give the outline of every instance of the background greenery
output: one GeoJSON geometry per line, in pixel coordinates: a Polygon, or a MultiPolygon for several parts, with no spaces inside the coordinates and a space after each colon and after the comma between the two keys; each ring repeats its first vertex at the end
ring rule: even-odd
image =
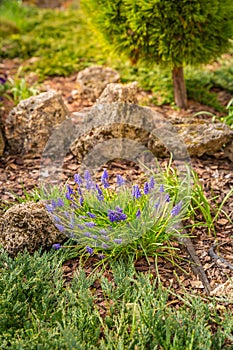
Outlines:
{"type": "MultiPolygon", "coordinates": [[[[151,64],[150,66],[140,63],[133,65],[124,56],[120,57],[100,41],[98,36],[87,23],[84,14],[78,9],[67,9],[63,11],[43,9],[38,9],[34,7],[23,7],[19,2],[12,0],[11,2],[4,0],[0,6],[0,49],[2,58],[13,58],[17,57],[24,62],[24,71],[32,71],[38,74],[41,81],[46,77],[58,75],[67,76],[92,64],[102,64],[110,66],[118,70],[124,83],[137,80],[142,88],[154,92],[153,102],[157,104],[173,104],[173,92],[171,76],[168,70],[151,64]],[[36,57],[38,60],[30,61],[30,57],[36,57]]],[[[203,104],[214,107],[216,111],[224,112],[225,108],[218,102],[216,91],[226,91],[233,95],[233,50],[216,62],[216,70],[208,66],[186,67],[185,72],[188,95],[189,99],[193,99],[203,104]]]]}

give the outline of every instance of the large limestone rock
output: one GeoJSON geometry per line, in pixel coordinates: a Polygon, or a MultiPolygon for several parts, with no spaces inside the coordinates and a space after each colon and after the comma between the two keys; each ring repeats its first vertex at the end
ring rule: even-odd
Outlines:
{"type": "Polygon", "coordinates": [[[34,96],[20,102],[9,114],[5,122],[5,134],[10,152],[14,154],[32,154],[36,153],[37,154],[42,152],[47,142],[55,127],[62,123],[66,118],[68,114],[68,110],[64,103],[60,94],[53,90],[48,91],[37,96],[34,96]]]}
{"type": "Polygon", "coordinates": [[[6,211],[0,221],[0,243],[3,247],[10,255],[14,256],[26,249],[31,253],[40,248],[45,249],[50,248],[52,244],[63,242],[66,237],[64,234],[57,230],[42,203],[26,202],[26,203],[15,205],[6,211]]]}
{"type": "Polygon", "coordinates": [[[1,129],[0,130],[0,157],[3,156],[5,145],[5,143],[1,129]]]}
{"type": "Polygon", "coordinates": [[[142,145],[156,156],[160,157],[167,156],[171,153],[177,158],[185,158],[188,156],[201,156],[204,154],[213,154],[220,150],[224,147],[230,145],[233,139],[233,130],[221,123],[212,123],[197,119],[193,117],[187,118],[166,118],[149,108],[142,107],[132,103],[133,89],[127,100],[127,95],[121,92],[128,89],[122,86],[121,90],[119,84],[109,84],[94,107],[80,113],[74,113],[72,116],[74,125],[76,118],[84,121],[82,125],[78,124],[77,135],[70,148],[72,153],[81,161],[92,152],[92,157],[97,163],[97,158],[103,162],[116,156],[122,157],[131,156],[132,147],[136,147],[136,144],[129,144],[131,149],[125,150],[129,145],[125,140],[133,140],[138,144],[142,145]]]}
{"type": "Polygon", "coordinates": [[[120,77],[119,73],[111,68],[107,68],[100,66],[91,66],[79,72],[77,76],[76,85],[76,92],[75,90],[76,95],[89,100],[94,103],[101,94],[105,88],[109,83],[115,83],[119,81],[120,77]]]}

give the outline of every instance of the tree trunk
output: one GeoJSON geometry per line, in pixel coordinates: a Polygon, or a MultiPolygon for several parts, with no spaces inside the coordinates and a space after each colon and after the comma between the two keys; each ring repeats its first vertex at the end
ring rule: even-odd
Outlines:
{"type": "Polygon", "coordinates": [[[185,109],[187,108],[187,96],[185,82],[184,78],[183,67],[174,67],[172,71],[172,75],[174,91],[174,97],[176,105],[180,108],[185,109]]]}

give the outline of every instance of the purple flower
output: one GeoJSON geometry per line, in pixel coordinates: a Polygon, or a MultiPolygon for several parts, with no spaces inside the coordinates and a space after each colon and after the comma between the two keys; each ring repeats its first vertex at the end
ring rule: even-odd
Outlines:
{"type": "Polygon", "coordinates": [[[96,215],[90,212],[87,212],[87,215],[91,218],[96,218],[96,215]]]}
{"type": "Polygon", "coordinates": [[[161,184],[159,189],[160,193],[163,193],[164,191],[164,186],[165,185],[161,184]]]}
{"type": "Polygon", "coordinates": [[[53,209],[57,207],[57,204],[55,200],[53,199],[51,202],[52,207],[53,209]]]}
{"type": "Polygon", "coordinates": [[[169,203],[170,201],[170,197],[168,193],[166,193],[164,199],[165,202],[169,203]]]}
{"type": "Polygon", "coordinates": [[[108,210],[108,217],[111,222],[120,221],[126,220],[127,219],[127,215],[123,213],[123,209],[119,208],[121,207],[116,207],[116,210],[108,210]]]}
{"type": "Polygon", "coordinates": [[[123,240],[121,239],[114,239],[114,242],[118,244],[121,244],[123,240]]]}
{"type": "Polygon", "coordinates": [[[58,216],[54,215],[53,216],[53,217],[56,222],[60,222],[61,220],[58,216]]]}
{"type": "Polygon", "coordinates": [[[47,205],[45,206],[48,211],[48,212],[52,213],[54,209],[51,205],[47,205]]]}
{"type": "Polygon", "coordinates": [[[109,176],[108,177],[108,173],[106,169],[105,168],[101,177],[101,182],[103,182],[107,180],[109,176]]]}
{"type": "Polygon", "coordinates": [[[55,224],[55,225],[59,231],[64,232],[64,226],[59,224],[55,224]]]}
{"type": "Polygon", "coordinates": [[[97,235],[92,235],[91,238],[95,239],[96,241],[98,237],[97,236],[97,235]]]}
{"type": "MultiPolygon", "coordinates": [[[[0,77],[0,84],[4,85],[6,83],[7,79],[2,77],[0,77]]],[[[6,74],[5,77],[7,77],[6,74]]]]}
{"type": "Polygon", "coordinates": [[[106,169],[105,168],[101,177],[101,181],[104,187],[104,188],[108,188],[109,187],[108,180],[107,182],[108,177],[109,177],[106,169]]]}
{"type": "Polygon", "coordinates": [[[109,187],[109,184],[106,180],[103,182],[103,186],[105,189],[109,187]]]}
{"type": "Polygon", "coordinates": [[[87,231],[83,233],[85,236],[90,238],[91,237],[91,233],[87,231]]]}
{"type": "Polygon", "coordinates": [[[81,230],[82,230],[86,227],[85,226],[78,224],[77,223],[77,227],[81,230]]]}
{"type": "Polygon", "coordinates": [[[107,233],[108,232],[104,229],[102,229],[99,231],[102,235],[106,235],[107,233]]]}
{"type": "Polygon", "coordinates": [[[84,178],[86,182],[86,189],[89,190],[94,188],[95,187],[90,172],[87,170],[85,170],[84,174],[84,178]]]}
{"type": "Polygon", "coordinates": [[[84,200],[85,199],[81,196],[79,199],[80,206],[83,206],[84,200]]]}
{"type": "Polygon", "coordinates": [[[104,196],[102,195],[97,194],[97,198],[99,201],[103,201],[104,200],[104,196]]]}
{"type": "Polygon", "coordinates": [[[102,235],[102,237],[106,240],[104,241],[109,241],[110,239],[111,238],[106,235],[102,235]]]}
{"type": "Polygon", "coordinates": [[[139,208],[136,213],[136,218],[139,219],[141,215],[141,212],[139,208]]]}
{"type": "Polygon", "coordinates": [[[74,176],[74,180],[76,184],[81,185],[82,185],[82,179],[80,175],[79,174],[75,174],[74,176]]]}
{"type": "Polygon", "coordinates": [[[98,254],[98,258],[102,260],[103,259],[106,257],[102,254],[98,254]]]}
{"type": "Polygon", "coordinates": [[[52,249],[57,250],[58,250],[62,247],[61,244],[57,243],[52,245],[52,249]]]}
{"type": "Polygon", "coordinates": [[[89,190],[96,188],[95,187],[94,182],[92,180],[88,180],[87,182],[86,180],[86,189],[89,190]]]}
{"type": "Polygon", "coordinates": [[[88,227],[92,228],[93,227],[97,225],[93,222],[87,222],[84,224],[88,227]]]}
{"type": "Polygon", "coordinates": [[[72,199],[71,196],[73,193],[74,195],[74,192],[72,188],[71,189],[70,185],[67,185],[66,188],[67,188],[66,197],[69,201],[70,200],[72,199]]]}
{"type": "Polygon", "coordinates": [[[102,247],[105,249],[108,249],[109,247],[109,245],[105,243],[102,243],[102,247]]]}
{"type": "Polygon", "coordinates": [[[177,216],[180,212],[182,207],[182,201],[181,201],[173,207],[171,211],[171,215],[173,216],[177,216]]]}
{"type": "Polygon", "coordinates": [[[116,177],[117,181],[117,185],[119,186],[123,186],[125,183],[125,181],[122,176],[117,174],[116,177]]]}
{"type": "Polygon", "coordinates": [[[92,180],[90,172],[87,170],[85,170],[84,174],[84,178],[87,182],[88,181],[92,180]]]}
{"type": "Polygon", "coordinates": [[[160,204],[160,200],[158,200],[155,204],[154,206],[156,208],[154,209],[158,209],[160,204]]]}
{"type": "Polygon", "coordinates": [[[138,185],[134,185],[133,188],[132,192],[132,196],[136,198],[137,199],[139,199],[141,197],[141,193],[139,188],[138,185]]]}
{"type": "Polygon", "coordinates": [[[71,196],[69,192],[65,192],[67,193],[65,195],[67,200],[72,200],[71,196]]]}
{"type": "Polygon", "coordinates": [[[59,207],[65,206],[64,205],[64,201],[60,198],[58,198],[57,205],[59,207]]]}
{"type": "Polygon", "coordinates": [[[78,193],[81,197],[83,195],[82,192],[81,188],[78,188],[78,193]]]}
{"type": "Polygon", "coordinates": [[[155,181],[153,176],[152,176],[149,181],[149,188],[152,189],[153,189],[155,185],[155,181]]]}
{"type": "Polygon", "coordinates": [[[147,195],[148,194],[150,189],[149,186],[148,182],[145,182],[144,187],[144,194],[147,195]]]}
{"type": "Polygon", "coordinates": [[[98,185],[97,183],[96,185],[97,195],[97,199],[100,201],[104,200],[103,192],[102,191],[98,185]]]}
{"type": "Polygon", "coordinates": [[[118,206],[116,206],[116,211],[120,213],[123,213],[123,209],[118,206]]]}
{"type": "Polygon", "coordinates": [[[87,216],[83,215],[79,215],[78,218],[83,219],[89,218],[87,216]]]}
{"type": "Polygon", "coordinates": [[[92,255],[94,251],[93,248],[92,248],[88,246],[85,247],[87,254],[88,252],[91,256],[92,255]]]}

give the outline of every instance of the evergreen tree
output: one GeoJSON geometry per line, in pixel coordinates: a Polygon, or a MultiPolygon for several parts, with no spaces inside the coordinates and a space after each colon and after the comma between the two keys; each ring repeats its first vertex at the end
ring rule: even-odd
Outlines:
{"type": "Polygon", "coordinates": [[[170,67],[172,73],[175,101],[177,105],[182,108],[186,108],[187,104],[186,90],[183,71],[183,67],[188,64],[192,65],[209,62],[228,50],[231,44],[230,40],[233,36],[233,0],[227,0],[109,0],[83,0],[82,5],[85,11],[97,29],[101,32],[108,43],[112,44],[117,51],[126,53],[130,59],[134,62],[140,59],[148,63],[155,62],[163,66],[170,67]]]}

